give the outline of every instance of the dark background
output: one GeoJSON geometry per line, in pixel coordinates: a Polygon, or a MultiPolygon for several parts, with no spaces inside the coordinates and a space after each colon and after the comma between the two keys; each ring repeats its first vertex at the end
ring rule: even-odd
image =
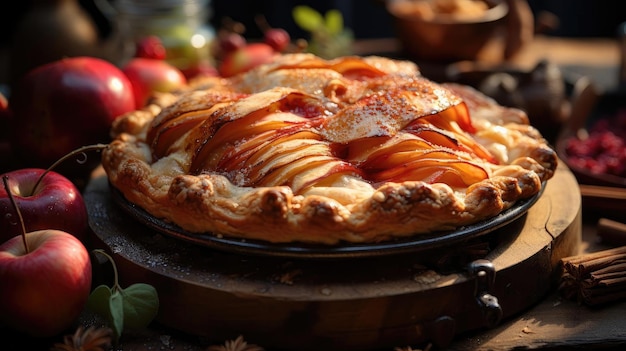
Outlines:
{"type": "MultiPolygon", "coordinates": [[[[271,0],[267,1],[253,0],[208,0],[210,18],[206,21],[215,28],[220,28],[225,18],[243,23],[246,28],[244,35],[251,40],[259,40],[262,36],[262,30],[256,25],[255,16],[263,15],[270,26],[286,29],[294,40],[300,38],[309,39],[308,35],[295,24],[292,17],[292,9],[297,5],[308,5],[323,13],[331,9],[338,9],[343,13],[345,26],[351,29],[356,39],[394,37],[393,23],[384,6],[385,0],[271,0]]],[[[527,0],[537,21],[541,18],[552,18],[550,26],[536,26],[545,35],[567,37],[596,37],[617,38],[618,25],[626,20],[626,11],[622,10],[624,3],[620,0],[527,0]],[[546,17],[546,13],[552,14],[546,17]]],[[[32,6],[40,6],[44,4],[55,4],[64,1],[77,1],[89,14],[97,26],[99,35],[105,40],[111,33],[111,25],[97,9],[93,0],[27,0],[18,2],[13,0],[11,10],[6,7],[0,10],[0,88],[10,80],[7,76],[18,75],[19,70],[11,69],[11,65],[7,59],[10,55],[15,28],[32,6]]],[[[46,56],[44,47],[40,56],[29,61],[44,60],[46,56]]],[[[114,4],[116,0],[105,0],[114,4]]]]}
{"type": "MultiPolygon", "coordinates": [[[[307,1],[289,0],[271,0],[267,1],[251,0],[210,0],[212,15],[209,21],[215,28],[219,27],[224,16],[246,24],[246,36],[250,38],[260,38],[260,31],[254,21],[255,14],[263,14],[272,26],[285,28],[294,38],[306,37],[306,33],[300,30],[292,20],[291,13],[294,6],[301,4],[309,5],[323,13],[329,9],[338,9],[343,13],[346,26],[352,29],[356,38],[365,38],[388,37],[393,35],[393,27],[390,19],[384,8],[384,0],[311,0],[307,1]]],[[[527,0],[535,15],[547,10],[559,18],[559,27],[543,34],[568,37],[614,37],[619,23],[626,21],[626,11],[622,10],[624,4],[618,0],[527,0]]],[[[12,30],[32,4],[36,2],[52,2],[60,0],[31,0],[29,1],[12,2],[12,11],[5,7],[0,12],[0,47],[10,47],[12,30]]],[[[92,0],[78,0],[93,16],[101,31],[103,37],[109,34],[110,26],[97,11],[92,0]]]]}

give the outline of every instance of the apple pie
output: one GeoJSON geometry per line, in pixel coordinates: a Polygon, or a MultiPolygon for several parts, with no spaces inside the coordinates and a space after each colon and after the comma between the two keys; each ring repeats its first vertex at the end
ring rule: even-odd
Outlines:
{"type": "Polygon", "coordinates": [[[498,105],[495,101],[470,87],[452,83],[440,84],[425,78],[414,63],[375,56],[361,57],[343,57],[327,60],[305,53],[281,55],[272,62],[231,78],[209,77],[192,82],[183,90],[155,96],[146,107],[117,118],[112,129],[113,142],[103,151],[102,162],[110,183],[127,201],[145,210],[149,215],[177,226],[187,233],[278,243],[309,243],[333,245],[344,243],[372,243],[455,229],[492,218],[510,208],[517,202],[537,195],[556,170],[557,157],[523,111],[498,105]]]}

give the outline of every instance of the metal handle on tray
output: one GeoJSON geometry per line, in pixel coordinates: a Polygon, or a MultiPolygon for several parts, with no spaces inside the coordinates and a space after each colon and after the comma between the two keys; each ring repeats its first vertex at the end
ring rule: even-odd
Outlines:
{"type": "Polygon", "coordinates": [[[474,278],[476,282],[475,287],[475,296],[479,306],[482,310],[488,328],[496,326],[500,322],[503,313],[501,308],[496,297],[490,293],[495,282],[496,271],[491,261],[480,259],[470,263],[468,268],[470,276],[474,278]]]}

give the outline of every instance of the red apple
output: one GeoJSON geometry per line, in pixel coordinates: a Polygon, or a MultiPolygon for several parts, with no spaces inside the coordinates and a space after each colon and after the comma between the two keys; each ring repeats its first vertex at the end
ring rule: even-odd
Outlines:
{"type": "Polygon", "coordinates": [[[270,28],[264,32],[264,43],[265,43],[272,47],[275,51],[280,52],[284,51],[290,43],[291,38],[287,31],[281,28],[270,28]]]}
{"type": "MultiPolygon", "coordinates": [[[[61,230],[71,233],[81,240],[85,238],[88,222],[88,217],[83,197],[75,185],[66,177],[53,171],[47,173],[43,178],[37,189],[33,189],[37,181],[45,171],[45,169],[27,168],[8,172],[0,177],[8,176],[8,186],[22,214],[27,232],[45,229],[54,229],[61,230]]],[[[12,204],[5,188],[0,186],[0,214],[0,244],[20,234],[22,230],[19,218],[12,204]]]]}
{"type": "Polygon", "coordinates": [[[261,64],[271,62],[278,53],[270,46],[264,43],[251,43],[226,53],[221,62],[218,68],[218,70],[222,76],[227,77],[233,76],[237,74],[245,72],[261,64]]]}
{"type": "Polygon", "coordinates": [[[75,237],[67,232],[56,230],[42,230],[24,234],[29,250],[25,249],[22,236],[14,237],[0,246],[0,324],[35,337],[48,337],[56,335],[68,329],[78,318],[85,306],[91,290],[92,270],[89,254],[84,245],[75,237]]]}
{"type": "Polygon", "coordinates": [[[204,77],[216,77],[220,75],[216,68],[212,64],[208,62],[201,62],[193,66],[181,70],[188,82],[194,79],[204,77]]]}
{"type": "Polygon", "coordinates": [[[137,42],[136,47],[135,57],[149,58],[154,59],[158,59],[162,60],[166,59],[166,50],[161,40],[158,36],[153,35],[149,35],[141,39],[137,42]]]}
{"type": "Polygon", "coordinates": [[[0,93],[0,117],[4,118],[6,117],[4,116],[9,114],[9,107],[8,100],[5,95],[1,92],[0,93]]]}
{"type": "Polygon", "coordinates": [[[218,37],[218,53],[222,55],[234,51],[243,47],[247,45],[247,41],[244,36],[239,33],[227,31],[228,32],[220,32],[220,35],[218,37]]]}
{"type": "Polygon", "coordinates": [[[0,92],[0,172],[11,167],[12,157],[11,142],[9,137],[10,133],[9,127],[11,116],[11,111],[6,96],[0,92]]]}
{"type": "Polygon", "coordinates": [[[177,68],[171,64],[163,60],[139,57],[134,57],[122,69],[131,83],[135,99],[135,103],[138,108],[143,107],[154,92],[169,92],[187,85],[187,81],[183,73],[177,68]]]}
{"type": "Polygon", "coordinates": [[[9,101],[14,116],[11,130],[13,147],[22,162],[21,167],[35,167],[46,168],[65,155],[82,146],[110,141],[110,129],[113,121],[121,115],[136,108],[131,83],[120,69],[107,61],[92,57],[73,57],[59,60],[36,68],[24,75],[12,92],[9,101]]]}

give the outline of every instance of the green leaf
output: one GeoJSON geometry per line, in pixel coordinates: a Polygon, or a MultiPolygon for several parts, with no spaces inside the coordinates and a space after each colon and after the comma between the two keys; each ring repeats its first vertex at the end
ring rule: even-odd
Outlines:
{"type": "Polygon", "coordinates": [[[109,300],[111,296],[111,290],[108,286],[104,285],[100,285],[93,290],[90,295],[88,299],[86,307],[93,312],[100,315],[108,320],[110,320],[111,315],[110,311],[109,300]]]}
{"type": "Polygon", "coordinates": [[[118,340],[121,335],[124,328],[124,322],[125,318],[124,313],[124,299],[118,290],[112,292],[109,302],[111,314],[111,318],[110,322],[115,334],[115,339],[118,340]]]}
{"type": "Polygon", "coordinates": [[[322,15],[317,11],[309,6],[304,5],[294,6],[294,8],[292,11],[292,15],[295,22],[301,29],[311,32],[315,31],[324,26],[324,19],[322,15]]]}
{"type": "Polygon", "coordinates": [[[155,288],[148,284],[140,283],[134,284],[124,289],[119,286],[117,270],[115,263],[112,257],[103,250],[97,249],[93,253],[98,253],[105,256],[111,263],[114,271],[114,283],[112,289],[105,285],[101,285],[95,288],[90,295],[86,305],[87,308],[107,319],[109,325],[113,330],[116,342],[120,338],[124,329],[139,328],[145,327],[156,317],[159,306],[158,296],[155,288]]]}
{"type": "Polygon", "coordinates": [[[337,35],[343,31],[344,26],[342,13],[338,10],[332,9],[325,13],[325,25],[329,34],[332,35],[337,35]]]}
{"type": "Polygon", "coordinates": [[[117,291],[112,291],[107,285],[100,285],[93,290],[88,299],[86,307],[91,310],[91,311],[100,315],[107,320],[109,326],[113,329],[116,341],[121,336],[124,325],[124,319],[123,296],[117,291]]]}
{"type": "Polygon", "coordinates": [[[159,301],[157,292],[155,288],[148,284],[136,283],[120,291],[123,298],[123,314],[125,327],[130,328],[143,328],[149,325],[152,320],[156,317],[159,307],[159,301]]]}

